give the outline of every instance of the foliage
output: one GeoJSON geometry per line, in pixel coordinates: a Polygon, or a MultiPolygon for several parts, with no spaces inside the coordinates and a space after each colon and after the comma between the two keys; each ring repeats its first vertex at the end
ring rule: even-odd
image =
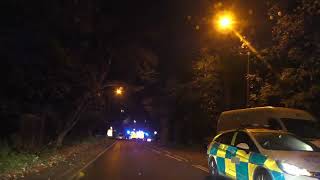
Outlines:
{"type": "Polygon", "coordinates": [[[137,62],[137,65],[135,66],[137,69],[137,74],[139,78],[139,80],[145,84],[150,84],[155,83],[158,79],[157,67],[159,62],[158,58],[153,52],[148,49],[143,48],[139,48],[138,51],[141,57],[137,62]]]}
{"type": "Polygon", "coordinates": [[[223,89],[222,70],[222,66],[221,59],[216,55],[211,55],[205,52],[204,52],[194,64],[193,71],[194,69],[194,76],[192,84],[195,91],[197,91],[200,96],[201,102],[201,107],[208,113],[211,118],[216,118],[221,111],[222,111],[224,106],[223,101],[224,96],[223,93],[223,89]]]}
{"type": "Polygon", "coordinates": [[[287,2],[286,6],[277,1],[271,4],[269,11],[270,20],[273,20],[272,36],[273,34],[273,45],[269,48],[265,50],[263,62],[255,62],[262,64],[267,64],[267,66],[262,67],[256,72],[257,78],[255,82],[257,104],[283,105],[289,107],[295,107],[310,110],[316,114],[318,111],[320,96],[319,86],[320,82],[320,41],[319,34],[320,30],[317,25],[320,21],[319,14],[320,2],[311,0],[303,0],[301,1],[295,1],[287,2]]]}
{"type": "Polygon", "coordinates": [[[133,44],[126,45],[120,48],[115,49],[112,55],[113,57],[113,61],[111,66],[113,70],[118,72],[113,72],[122,79],[125,79],[129,83],[134,83],[139,85],[154,84],[158,78],[157,68],[159,61],[158,57],[152,49],[143,47],[137,44],[131,43],[133,44]]]}
{"type": "Polygon", "coordinates": [[[0,147],[0,174],[4,173],[10,170],[15,170],[20,169],[24,170],[29,166],[33,164],[37,161],[39,157],[36,155],[35,154],[21,153],[16,152],[11,149],[6,142],[1,142],[0,147]]]}
{"type": "Polygon", "coordinates": [[[96,118],[91,121],[87,118],[79,118],[89,110],[97,110],[105,116],[105,103],[107,96],[103,87],[111,81],[117,79],[133,84],[138,82],[140,86],[145,83],[154,83],[157,77],[156,68],[159,59],[151,50],[138,47],[127,47],[127,42],[120,42],[124,36],[124,32],[118,29],[127,29],[127,24],[109,20],[119,18],[118,11],[109,12],[110,4],[99,1],[88,1],[86,5],[76,1],[70,4],[60,1],[28,3],[20,1],[11,1],[5,4],[8,13],[3,24],[4,32],[1,36],[2,40],[0,45],[4,52],[1,56],[2,62],[0,69],[2,86],[0,96],[1,137],[11,139],[9,145],[17,148],[17,141],[21,142],[18,148],[33,150],[55,141],[60,145],[65,137],[81,120],[86,121],[79,125],[89,129],[85,133],[94,131],[96,122],[106,118],[96,118]],[[24,119],[25,113],[34,118],[24,119]],[[32,141],[36,141],[34,147],[30,147],[32,141]],[[79,7],[82,11],[74,11],[79,7]],[[89,127],[85,125],[92,123],[89,127]]]}
{"type": "MultiPolygon", "coordinates": [[[[84,156],[88,156],[88,147],[95,147],[99,146],[104,147],[106,142],[108,143],[108,140],[90,137],[83,139],[79,139],[72,141],[72,144],[69,144],[62,149],[58,151],[54,149],[50,148],[43,149],[37,153],[33,152],[22,152],[12,148],[4,141],[0,141],[0,179],[16,179],[23,178],[27,175],[32,175],[41,172],[41,174],[45,174],[44,171],[46,168],[52,172],[52,168],[56,166],[57,167],[62,165],[66,162],[70,162],[76,159],[75,158],[75,155],[80,156],[76,158],[77,159],[82,158],[81,154],[84,156]]],[[[96,151],[96,148],[91,148],[92,151],[96,151]]]]}
{"type": "Polygon", "coordinates": [[[168,84],[168,88],[171,95],[170,98],[175,100],[170,121],[171,132],[170,137],[173,142],[188,144],[203,143],[204,138],[213,135],[214,129],[216,124],[217,116],[220,114],[224,107],[223,98],[224,94],[223,91],[222,68],[221,59],[215,55],[211,55],[204,50],[193,63],[193,65],[189,75],[184,76],[189,78],[171,80],[168,84]]]}

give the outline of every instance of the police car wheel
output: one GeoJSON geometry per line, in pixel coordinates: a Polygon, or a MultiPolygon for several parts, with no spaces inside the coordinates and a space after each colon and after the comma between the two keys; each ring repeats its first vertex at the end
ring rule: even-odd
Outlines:
{"type": "Polygon", "coordinates": [[[212,177],[213,175],[213,177],[218,175],[217,167],[214,159],[211,159],[209,162],[209,172],[212,177]]]}
{"type": "Polygon", "coordinates": [[[272,179],[268,172],[264,170],[262,170],[258,172],[254,179],[257,180],[272,180],[272,179]]]}

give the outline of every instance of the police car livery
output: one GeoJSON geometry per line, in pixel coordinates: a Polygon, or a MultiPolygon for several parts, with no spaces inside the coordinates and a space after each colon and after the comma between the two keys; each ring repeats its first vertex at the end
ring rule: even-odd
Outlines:
{"type": "Polygon", "coordinates": [[[223,175],[234,179],[245,180],[284,180],[288,179],[301,180],[309,180],[320,179],[320,153],[318,148],[288,132],[265,129],[243,129],[239,130],[231,130],[223,132],[216,136],[208,147],[207,153],[208,155],[208,162],[210,173],[213,176],[223,175]]]}

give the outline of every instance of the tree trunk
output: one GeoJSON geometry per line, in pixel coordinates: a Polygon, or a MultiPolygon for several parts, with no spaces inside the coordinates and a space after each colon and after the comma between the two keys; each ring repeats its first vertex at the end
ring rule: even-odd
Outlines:
{"type": "Polygon", "coordinates": [[[66,136],[66,131],[62,132],[64,133],[60,133],[56,141],[56,148],[61,147],[65,136],[66,136]]]}
{"type": "Polygon", "coordinates": [[[39,132],[38,145],[39,147],[43,146],[45,139],[45,128],[47,117],[47,109],[45,109],[44,113],[43,111],[41,116],[40,119],[40,124],[41,122],[39,132]]]}
{"type": "Polygon", "coordinates": [[[76,125],[80,118],[80,114],[84,111],[88,103],[88,95],[87,95],[83,97],[82,101],[76,110],[71,117],[71,118],[68,122],[64,129],[59,133],[56,142],[56,148],[57,148],[61,147],[63,142],[64,138],[72,128],[76,125]]]}
{"type": "MultiPolygon", "coordinates": [[[[84,95],[82,99],[80,104],[73,114],[65,127],[58,135],[56,142],[56,148],[61,147],[63,142],[64,138],[72,128],[76,125],[80,118],[81,113],[85,110],[88,104],[88,102],[90,99],[91,92],[88,92],[88,93],[84,95]]],[[[110,66],[111,62],[111,57],[108,61],[108,65],[107,63],[106,66],[102,66],[102,72],[97,84],[100,91],[100,89],[109,71],[110,66]]],[[[95,92],[97,91],[92,91],[95,92]]],[[[93,96],[95,96],[94,94],[93,96]]]]}
{"type": "Polygon", "coordinates": [[[165,117],[163,117],[160,119],[161,123],[161,131],[160,138],[160,142],[162,145],[166,145],[168,143],[169,135],[168,119],[165,117]]]}

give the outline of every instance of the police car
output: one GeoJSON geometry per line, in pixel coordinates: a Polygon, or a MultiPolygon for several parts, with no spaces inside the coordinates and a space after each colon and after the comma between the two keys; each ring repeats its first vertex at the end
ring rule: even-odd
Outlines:
{"type": "Polygon", "coordinates": [[[220,175],[232,178],[232,179],[247,180],[311,180],[320,179],[320,152],[318,148],[311,144],[301,139],[290,133],[283,131],[264,129],[256,129],[245,128],[247,129],[231,130],[225,131],[216,136],[210,144],[207,151],[208,159],[209,171],[212,176],[216,176],[220,175]]]}

